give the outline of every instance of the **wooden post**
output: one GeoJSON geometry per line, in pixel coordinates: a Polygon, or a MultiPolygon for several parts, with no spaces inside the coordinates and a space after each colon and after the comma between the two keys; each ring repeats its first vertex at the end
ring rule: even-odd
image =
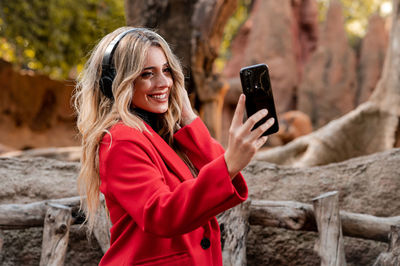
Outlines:
{"type": "Polygon", "coordinates": [[[339,210],[338,191],[333,191],[321,195],[313,199],[313,203],[316,221],[319,233],[319,239],[315,245],[315,249],[321,258],[321,266],[342,266],[346,265],[341,224],[339,210]]]}
{"type": "Polygon", "coordinates": [[[221,230],[221,242],[223,261],[223,266],[238,266],[247,265],[246,250],[246,246],[247,236],[249,229],[248,216],[249,218],[249,208],[251,201],[247,199],[247,201],[228,210],[216,216],[221,230]]]}
{"type": "Polygon", "coordinates": [[[111,223],[106,209],[104,200],[102,200],[101,203],[94,226],[93,231],[94,235],[98,242],[104,254],[107,251],[110,246],[110,233],[111,223]]]}
{"type": "Polygon", "coordinates": [[[400,225],[392,225],[391,227],[391,231],[389,235],[389,242],[388,251],[386,252],[382,252],[378,257],[376,261],[373,266],[399,266],[400,264],[400,225]]]}
{"type": "Polygon", "coordinates": [[[78,196],[76,197],[65,198],[50,200],[42,201],[25,204],[0,204],[0,229],[8,229],[6,230],[20,229],[32,227],[43,227],[45,219],[49,204],[56,204],[71,207],[73,219],[72,220],[72,224],[76,223],[81,223],[83,213],[80,210],[80,197],[78,196]]]}
{"type": "MultiPolygon", "coordinates": [[[[312,205],[298,202],[287,201],[251,200],[249,221],[250,225],[259,225],[263,227],[274,227],[285,228],[291,230],[313,231],[318,232],[314,212],[312,205]]],[[[391,225],[400,224],[400,216],[388,217],[378,217],[366,214],[362,214],[340,211],[340,218],[342,226],[342,232],[344,236],[348,236],[356,238],[361,238],[388,243],[388,237],[391,225]]]]}
{"type": "Polygon", "coordinates": [[[0,230],[0,260],[1,262],[3,258],[2,255],[3,257],[2,249],[4,242],[4,235],[2,230],[0,230]]]}
{"type": "Polygon", "coordinates": [[[44,224],[42,250],[40,262],[40,266],[47,266],[52,265],[56,266],[63,265],[68,244],[69,232],[72,217],[71,214],[71,208],[58,204],[49,204],[49,207],[47,211],[44,224]]]}
{"type": "MultiPolygon", "coordinates": [[[[221,77],[217,75],[214,75],[210,78],[206,79],[202,81],[195,79],[198,84],[201,84],[202,89],[198,91],[198,95],[201,102],[200,112],[200,116],[203,120],[208,128],[211,135],[218,140],[222,139],[221,138],[221,130],[222,112],[224,100],[226,94],[229,88],[229,84],[227,82],[223,81],[221,77]]],[[[200,74],[199,76],[203,78],[200,74]]]]}

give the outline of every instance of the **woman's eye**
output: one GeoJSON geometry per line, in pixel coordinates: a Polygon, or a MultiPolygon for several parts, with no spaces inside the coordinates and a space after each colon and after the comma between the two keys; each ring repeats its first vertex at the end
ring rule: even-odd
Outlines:
{"type": "Polygon", "coordinates": [[[151,72],[143,72],[141,75],[142,78],[148,78],[152,76],[154,74],[151,72]]]}
{"type": "Polygon", "coordinates": [[[172,73],[172,69],[169,67],[168,67],[163,70],[163,71],[167,73],[172,73]]]}

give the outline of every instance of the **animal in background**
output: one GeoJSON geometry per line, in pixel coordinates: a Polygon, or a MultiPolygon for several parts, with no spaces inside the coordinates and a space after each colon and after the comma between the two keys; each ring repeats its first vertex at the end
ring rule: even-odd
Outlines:
{"type": "Polygon", "coordinates": [[[267,145],[271,147],[280,146],[285,144],[301,136],[306,135],[312,132],[312,124],[310,119],[308,115],[300,111],[296,110],[292,110],[281,114],[278,116],[280,129],[277,133],[270,136],[267,145]]]}
{"type": "Polygon", "coordinates": [[[289,111],[284,113],[280,115],[279,119],[280,129],[276,135],[282,140],[283,144],[285,144],[301,136],[306,135],[312,132],[312,125],[311,120],[308,115],[302,112],[297,110],[292,110],[294,111],[289,111]]]}

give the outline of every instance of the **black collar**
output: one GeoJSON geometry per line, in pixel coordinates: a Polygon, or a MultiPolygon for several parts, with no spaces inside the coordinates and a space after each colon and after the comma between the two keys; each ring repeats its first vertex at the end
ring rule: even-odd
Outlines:
{"type": "Polygon", "coordinates": [[[139,108],[135,108],[131,111],[135,114],[141,118],[146,123],[152,127],[155,132],[159,133],[160,131],[164,126],[164,119],[162,114],[153,113],[139,108]]]}

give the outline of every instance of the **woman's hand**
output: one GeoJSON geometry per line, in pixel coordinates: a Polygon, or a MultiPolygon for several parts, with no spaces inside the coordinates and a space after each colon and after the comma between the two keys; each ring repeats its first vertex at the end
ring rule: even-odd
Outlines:
{"type": "Polygon", "coordinates": [[[224,155],[230,177],[232,179],[247,165],[258,150],[266,141],[268,137],[261,135],[275,123],[273,118],[268,119],[264,124],[260,125],[257,129],[251,130],[257,122],[267,115],[268,111],[265,109],[259,111],[247,119],[246,123],[242,123],[245,109],[245,96],[243,93],[239,99],[232,121],[229,131],[229,137],[228,146],[224,155]]]}
{"type": "Polygon", "coordinates": [[[183,127],[189,124],[194,120],[198,117],[197,116],[194,112],[191,105],[188,95],[187,91],[184,89],[183,89],[181,97],[182,99],[182,111],[181,126],[183,127]]]}

